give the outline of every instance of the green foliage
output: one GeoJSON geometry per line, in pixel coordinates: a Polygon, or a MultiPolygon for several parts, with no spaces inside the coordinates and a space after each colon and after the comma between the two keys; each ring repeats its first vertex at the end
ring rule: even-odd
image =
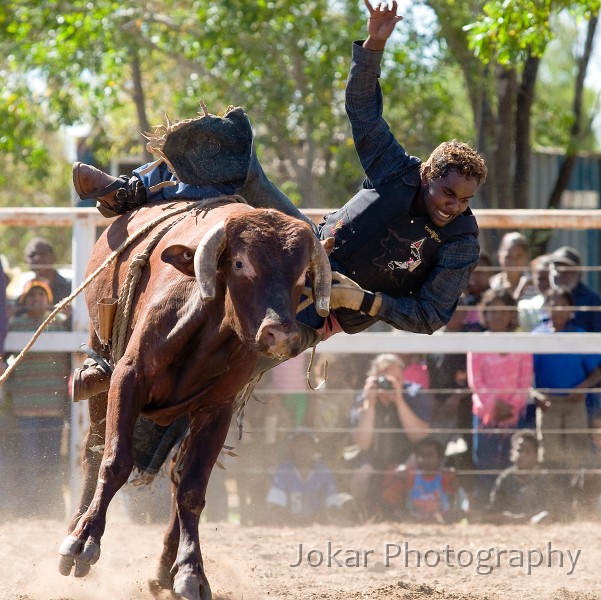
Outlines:
{"type": "Polygon", "coordinates": [[[599,11],[599,0],[492,0],[484,5],[482,15],[474,22],[463,27],[469,37],[470,47],[484,63],[493,62],[508,66],[523,63],[528,56],[542,57],[548,44],[555,36],[553,16],[564,10],[568,10],[574,17],[587,18],[599,11]]]}
{"type": "MultiPolygon", "coordinates": [[[[0,10],[0,48],[6,59],[5,75],[14,88],[23,64],[35,78],[24,82],[11,96],[0,98],[0,111],[19,111],[32,120],[20,119],[20,128],[6,140],[6,150],[39,144],[36,125],[51,123],[54,128],[81,122],[89,123],[92,130],[88,143],[97,163],[107,167],[112,156],[142,153],[140,110],[146,111],[150,125],[162,123],[165,112],[173,119],[190,117],[197,113],[201,97],[213,113],[222,114],[228,104],[244,106],[255,125],[258,151],[270,175],[303,205],[339,205],[355,190],[363,175],[349,137],[350,133],[344,109],[344,88],[350,60],[351,41],[365,34],[366,12],[362,1],[334,4],[319,0],[305,2],[237,0],[209,3],[202,0],[160,0],[151,9],[133,2],[58,0],[44,4],[27,0],[9,0],[0,10]],[[132,68],[134,57],[139,59],[143,77],[144,105],[136,104],[132,68]],[[278,164],[277,172],[268,166],[278,164]]],[[[403,108],[397,116],[392,102],[390,116],[401,138],[427,146],[432,136],[425,134],[445,120],[435,114],[450,101],[442,82],[427,83],[436,76],[437,57],[427,57],[423,48],[428,44],[408,24],[402,49],[389,60],[382,83],[392,100],[402,90],[403,108]]],[[[49,156],[36,162],[33,150],[15,157],[34,169],[48,164],[49,156]]],[[[42,170],[31,173],[36,179],[44,176],[42,170]]]]}
{"type": "MultiPolygon", "coordinates": [[[[363,0],[338,1],[236,0],[209,2],[205,0],[158,0],[151,5],[130,0],[33,0],[5,0],[0,7],[0,117],[4,123],[0,135],[0,202],[19,206],[41,201],[56,205],[69,201],[70,180],[64,152],[51,134],[74,124],[87,124],[91,130],[87,142],[97,164],[107,167],[114,156],[143,154],[141,129],[163,122],[165,112],[173,119],[193,117],[202,98],[212,113],[222,114],[229,104],[244,106],[254,123],[258,153],[268,174],[302,206],[338,206],[354,193],[364,176],[352,144],[343,102],[352,41],[365,35],[366,13],[363,0]],[[140,64],[141,80],[135,78],[135,65],[140,64]]],[[[428,0],[440,18],[424,17],[417,4],[408,6],[385,58],[381,82],[385,97],[385,115],[398,138],[411,153],[425,158],[441,140],[457,137],[472,142],[479,137],[474,126],[475,96],[494,95],[482,66],[467,49],[466,34],[480,58],[512,64],[537,47],[542,52],[555,31],[548,23],[550,14],[569,4],[575,15],[586,17],[591,2],[512,1],[486,3],[482,17],[462,31],[472,15],[480,13],[483,1],[428,0]]],[[[549,141],[562,139],[563,124],[569,124],[568,111],[561,111],[546,132],[549,141]]],[[[549,103],[540,105],[540,115],[561,108],[549,103]]]]}
{"type": "MultiPolygon", "coordinates": [[[[577,65],[574,59],[574,51],[566,53],[566,48],[578,48],[578,30],[576,21],[566,18],[554,19],[556,36],[549,44],[542,62],[536,88],[537,101],[533,108],[533,141],[536,146],[555,148],[566,148],[570,142],[569,132],[574,122],[573,108],[574,96],[574,81],[577,71],[577,65]]],[[[580,151],[594,151],[599,147],[589,125],[596,112],[596,104],[599,94],[590,89],[585,89],[583,107],[583,127],[578,139],[578,147],[580,151]]]]}

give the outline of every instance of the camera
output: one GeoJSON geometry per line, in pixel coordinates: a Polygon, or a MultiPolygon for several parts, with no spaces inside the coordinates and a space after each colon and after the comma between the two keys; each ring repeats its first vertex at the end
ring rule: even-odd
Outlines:
{"type": "Polygon", "coordinates": [[[378,376],[376,383],[378,389],[381,390],[392,390],[394,386],[393,385],[389,378],[383,375],[379,377],[378,376]]]}

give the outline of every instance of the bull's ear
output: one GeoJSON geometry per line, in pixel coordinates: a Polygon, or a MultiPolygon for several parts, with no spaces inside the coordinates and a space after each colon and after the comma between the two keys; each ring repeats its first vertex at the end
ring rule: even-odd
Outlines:
{"type": "Polygon", "coordinates": [[[334,247],[335,243],[335,239],[334,237],[330,237],[325,240],[321,240],[321,244],[326,252],[327,255],[329,256],[334,247]]]}
{"type": "Polygon", "coordinates": [[[194,250],[184,245],[173,245],[164,249],[161,255],[161,259],[165,262],[170,264],[184,274],[191,277],[195,277],[194,266],[194,250]]]}

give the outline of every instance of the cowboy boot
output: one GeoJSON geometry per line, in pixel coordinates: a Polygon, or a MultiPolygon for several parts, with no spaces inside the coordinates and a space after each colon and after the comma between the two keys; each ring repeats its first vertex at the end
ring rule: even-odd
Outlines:
{"type": "Polygon", "coordinates": [[[135,177],[128,178],[124,175],[117,177],[108,174],[90,165],[76,161],[73,165],[73,185],[81,200],[93,198],[97,200],[97,208],[103,216],[110,218],[129,211],[146,202],[146,190],[140,181],[135,177]]]}
{"type": "Polygon", "coordinates": [[[74,402],[87,399],[108,390],[110,386],[110,375],[100,368],[98,364],[92,359],[89,358],[85,360],[82,368],[76,368],[73,374],[71,395],[74,402]]]}

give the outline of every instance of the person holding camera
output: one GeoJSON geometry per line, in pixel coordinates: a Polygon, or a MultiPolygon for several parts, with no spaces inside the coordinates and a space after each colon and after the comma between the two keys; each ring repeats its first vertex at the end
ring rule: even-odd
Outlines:
{"type": "Polygon", "coordinates": [[[351,479],[351,492],[366,518],[387,517],[387,505],[383,497],[386,482],[397,467],[410,459],[414,444],[427,436],[430,430],[431,400],[418,384],[405,382],[403,375],[404,364],[396,354],[380,354],[371,362],[362,392],[357,397],[351,411],[351,420],[353,428],[353,439],[358,452],[353,461],[354,472],[351,479]]]}

